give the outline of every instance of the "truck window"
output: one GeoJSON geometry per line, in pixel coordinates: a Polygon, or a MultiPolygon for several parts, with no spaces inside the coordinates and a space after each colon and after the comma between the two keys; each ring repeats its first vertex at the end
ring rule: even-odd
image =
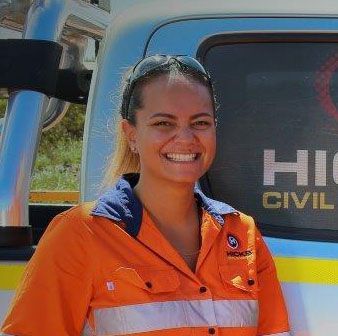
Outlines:
{"type": "Polygon", "coordinates": [[[227,202],[239,209],[253,214],[259,224],[272,236],[325,241],[338,241],[338,107],[338,46],[335,37],[328,35],[290,35],[274,34],[263,38],[258,35],[220,36],[206,41],[201,47],[199,53],[201,59],[212,75],[220,106],[218,112],[218,142],[217,157],[206,178],[208,188],[213,197],[227,202]]]}

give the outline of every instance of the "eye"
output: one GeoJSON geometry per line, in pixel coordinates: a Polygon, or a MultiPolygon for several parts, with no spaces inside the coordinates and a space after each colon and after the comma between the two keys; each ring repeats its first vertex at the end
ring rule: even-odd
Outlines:
{"type": "Polygon", "coordinates": [[[194,122],[193,122],[192,126],[196,129],[206,129],[211,126],[212,123],[208,120],[198,120],[194,122]]]}
{"type": "Polygon", "coordinates": [[[164,127],[169,127],[173,126],[173,123],[169,121],[158,121],[154,123],[153,126],[164,127]]]}

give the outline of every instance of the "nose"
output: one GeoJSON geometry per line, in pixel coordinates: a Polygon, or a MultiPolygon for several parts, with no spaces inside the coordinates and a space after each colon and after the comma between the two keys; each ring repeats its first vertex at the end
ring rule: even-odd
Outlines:
{"type": "Polygon", "coordinates": [[[177,131],[175,138],[176,141],[182,143],[190,143],[194,141],[195,139],[195,135],[194,131],[191,127],[187,126],[181,126],[177,131]]]}

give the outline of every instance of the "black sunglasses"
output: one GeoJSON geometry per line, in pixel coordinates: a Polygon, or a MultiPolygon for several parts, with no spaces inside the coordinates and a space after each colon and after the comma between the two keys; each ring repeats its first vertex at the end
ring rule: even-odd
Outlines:
{"type": "Polygon", "coordinates": [[[176,63],[183,69],[187,70],[194,73],[199,76],[205,79],[212,89],[211,81],[209,76],[204,67],[195,59],[189,56],[181,55],[172,56],[170,55],[153,55],[143,59],[134,66],[127,80],[126,87],[124,91],[122,105],[121,114],[123,118],[129,120],[128,112],[132,93],[135,86],[138,81],[143,78],[154,73],[169,69],[171,64],[176,63]]]}

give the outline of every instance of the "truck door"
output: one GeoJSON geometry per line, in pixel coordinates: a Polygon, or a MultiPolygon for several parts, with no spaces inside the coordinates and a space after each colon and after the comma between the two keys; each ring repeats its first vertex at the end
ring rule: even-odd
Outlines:
{"type": "Polygon", "coordinates": [[[338,72],[337,19],[311,18],[219,18],[186,20],[170,23],[159,27],[148,42],[147,54],[183,54],[197,56],[211,73],[220,106],[218,110],[218,148],[215,162],[201,183],[201,187],[210,195],[254,216],[274,256],[279,276],[287,302],[293,335],[311,336],[334,335],[338,333],[338,322],[335,313],[338,309],[338,152],[338,72]]]}

